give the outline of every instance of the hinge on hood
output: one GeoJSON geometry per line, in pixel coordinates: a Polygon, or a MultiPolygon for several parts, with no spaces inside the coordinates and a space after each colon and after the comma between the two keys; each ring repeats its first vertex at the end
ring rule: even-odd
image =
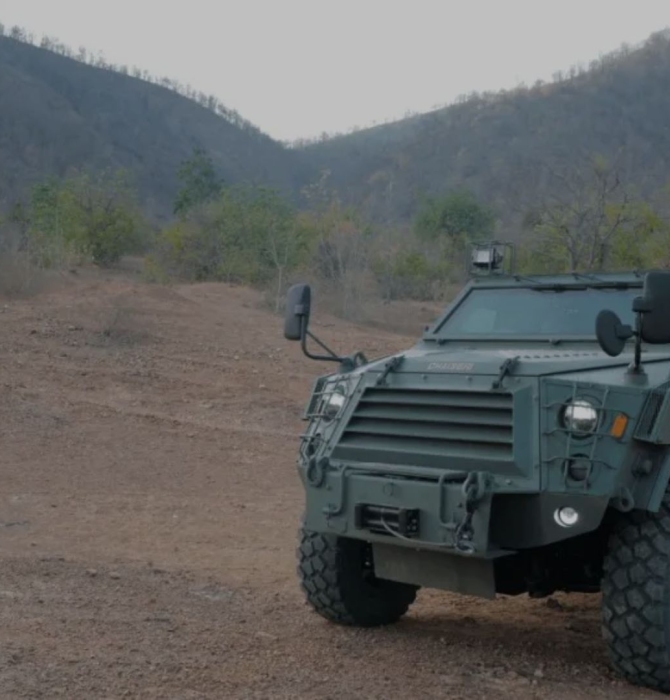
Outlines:
{"type": "Polygon", "coordinates": [[[511,371],[515,367],[521,357],[515,355],[515,357],[506,359],[502,364],[500,368],[498,377],[492,384],[492,389],[499,389],[502,385],[503,380],[511,371]]]}
{"type": "Polygon", "coordinates": [[[392,358],[385,364],[384,369],[382,373],[378,378],[375,385],[380,386],[386,383],[387,378],[389,374],[402,364],[404,360],[404,355],[400,355],[392,358]]]}

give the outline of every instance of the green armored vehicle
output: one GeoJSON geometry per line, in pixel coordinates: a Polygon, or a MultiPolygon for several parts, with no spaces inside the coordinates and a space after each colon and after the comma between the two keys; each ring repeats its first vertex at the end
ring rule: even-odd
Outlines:
{"type": "Polygon", "coordinates": [[[336,372],[317,379],[306,410],[307,429],[301,440],[297,467],[307,495],[299,549],[299,576],[309,603],[325,618],[344,625],[373,626],[395,622],[408,610],[421,586],[492,598],[497,594],[545,597],[556,591],[602,593],[602,625],[613,666],[632,682],[670,693],[670,272],[520,276],[512,270],[513,248],[496,242],[471,249],[471,280],[412,349],[371,362],[360,353],[340,358],[309,332],[311,294],[308,285],[295,285],[288,293],[284,335],[300,343],[308,357],[337,363],[336,372]],[[321,346],[321,355],[307,349],[308,337],[321,346]]]}

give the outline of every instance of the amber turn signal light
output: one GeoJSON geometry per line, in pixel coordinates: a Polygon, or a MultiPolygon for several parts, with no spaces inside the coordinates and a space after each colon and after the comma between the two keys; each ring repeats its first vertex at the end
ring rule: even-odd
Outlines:
{"type": "Polygon", "coordinates": [[[617,439],[623,438],[628,424],[628,419],[626,415],[622,414],[617,414],[612,424],[610,432],[611,436],[617,439]]]}

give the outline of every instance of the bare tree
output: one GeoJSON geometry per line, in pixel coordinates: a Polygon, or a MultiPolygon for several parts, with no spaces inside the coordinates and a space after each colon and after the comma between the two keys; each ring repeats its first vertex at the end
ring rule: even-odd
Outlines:
{"type": "Polygon", "coordinates": [[[623,181],[618,166],[610,164],[600,157],[595,157],[588,160],[586,164],[574,164],[562,169],[546,166],[549,180],[544,202],[529,212],[526,223],[547,244],[566,257],[570,271],[602,269],[608,265],[613,245],[618,236],[631,232],[638,220],[638,207],[630,189],[623,181]]]}

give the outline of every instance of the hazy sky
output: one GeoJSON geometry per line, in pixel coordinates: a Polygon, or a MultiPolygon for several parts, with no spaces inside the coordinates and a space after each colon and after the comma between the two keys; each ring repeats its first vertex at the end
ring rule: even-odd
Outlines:
{"type": "Polygon", "coordinates": [[[275,138],[286,139],[311,136],[402,116],[406,110],[425,111],[472,90],[497,89],[550,78],[554,72],[579,62],[586,63],[625,42],[633,44],[670,25],[670,0],[475,0],[218,0],[172,0],[0,0],[0,21],[7,26],[19,24],[39,36],[48,33],[76,49],[82,45],[119,64],[136,65],[158,75],[172,77],[218,97],[275,138]]]}

